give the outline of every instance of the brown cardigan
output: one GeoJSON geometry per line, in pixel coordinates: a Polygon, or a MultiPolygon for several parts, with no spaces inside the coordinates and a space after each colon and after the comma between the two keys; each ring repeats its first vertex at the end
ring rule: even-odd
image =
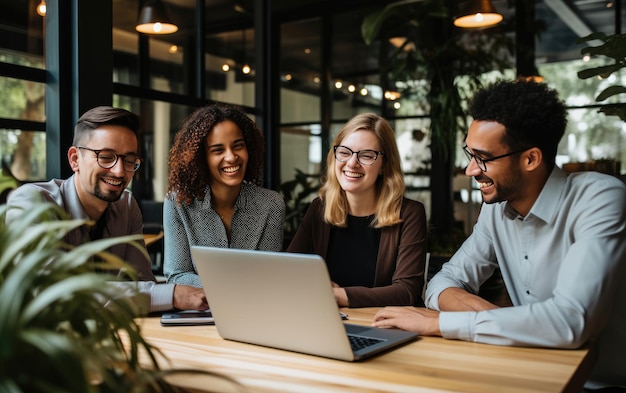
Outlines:
{"type": "MultiPolygon", "coordinates": [[[[427,230],[425,210],[422,203],[405,198],[402,203],[401,214],[402,223],[388,227],[382,228],[376,267],[375,279],[373,288],[356,286],[352,287],[345,287],[350,307],[375,307],[393,305],[412,305],[423,306],[421,295],[424,282],[424,267],[425,263],[427,230]]],[[[326,258],[331,226],[323,220],[323,202],[317,197],[308,209],[302,222],[288,248],[288,252],[309,253],[314,253],[326,258]]]]}

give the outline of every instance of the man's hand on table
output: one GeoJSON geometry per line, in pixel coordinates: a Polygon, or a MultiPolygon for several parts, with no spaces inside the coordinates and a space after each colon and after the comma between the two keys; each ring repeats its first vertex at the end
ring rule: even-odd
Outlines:
{"type": "Polygon", "coordinates": [[[411,307],[386,307],[375,314],[374,319],[373,326],[383,328],[398,328],[419,333],[420,335],[441,336],[441,332],[439,328],[439,312],[425,308],[411,307]]]}
{"type": "Polygon", "coordinates": [[[173,306],[178,309],[183,310],[205,310],[209,308],[209,306],[203,289],[195,287],[183,285],[174,285],[173,306]]]}

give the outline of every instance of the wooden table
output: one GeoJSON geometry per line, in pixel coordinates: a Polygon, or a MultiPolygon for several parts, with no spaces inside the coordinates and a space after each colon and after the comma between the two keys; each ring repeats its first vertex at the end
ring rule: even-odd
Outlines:
{"type": "MultiPolygon", "coordinates": [[[[235,342],[221,339],[214,326],[194,326],[162,327],[157,316],[140,320],[144,337],[161,351],[172,362],[164,367],[201,369],[225,374],[239,382],[244,388],[239,390],[231,383],[206,377],[178,376],[173,383],[194,392],[218,391],[275,392],[478,392],[579,392],[590,371],[593,361],[588,349],[570,350],[506,347],[481,344],[431,337],[421,337],[416,341],[368,360],[352,363],[235,342]]],[[[341,309],[351,317],[348,322],[369,325],[377,308],[363,309],[341,309]]]]}
{"type": "Polygon", "coordinates": [[[164,233],[162,230],[161,232],[153,234],[143,234],[146,247],[148,247],[155,243],[164,237],[164,233]]]}

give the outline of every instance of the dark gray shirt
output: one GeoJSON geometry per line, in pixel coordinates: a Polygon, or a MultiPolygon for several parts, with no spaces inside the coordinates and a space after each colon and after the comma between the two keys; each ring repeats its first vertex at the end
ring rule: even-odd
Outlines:
{"type": "MultiPolygon", "coordinates": [[[[16,219],[34,203],[44,201],[55,203],[67,212],[71,219],[89,219],[80,202],[75,186],[75,175],[65,180],[55,179],[45,182],[24,184],[12,192],[7,202],[9,209],[6,216],[7,224],[16,219]]],[[[135,247],[124,242],[111,247],[110,252],[118,256],[131,265],[138,273],[140,281],[136,283],[130,282],[110,282],[120,288],[120,296],[134,296],[136,288],[143,294],[149,297],[150,311],[160,311],[173,309],[173,285],[157,284],[151,269],[151,263],[144,253],[135,247]]],[[[110,202],[103,216],[101,238],[107,238],[143,234],[143,225],[141,212],[130,191],[125,190],[118,201],[110,202]]],[[[69,233],[66,240],[70,245],[79,245],[89,240],[89,227],[83,226],[69,233]]]]}

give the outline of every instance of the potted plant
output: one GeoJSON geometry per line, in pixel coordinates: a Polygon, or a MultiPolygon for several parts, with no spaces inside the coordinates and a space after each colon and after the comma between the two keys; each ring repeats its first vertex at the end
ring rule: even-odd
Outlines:
{"type": "MultiPolygon", "coordinates": [[[[85,224],[85,220],[45,220],[52,216],[65,217],[65,212],[55,205],[43,203],[23,214],[18,222],[12,222],[10,228],[5,223],[7,205],[0,205],[0,316],[0,392],[166,392],[177,391],[165,380],[168,375],[179,372],[198,373],[191,370],[161,370],[157,361],[161,353],[143,339],[136,317],[139,310],[130,299],[117,297],[115,289],[107,283],[112,277],[94,270],[121,269],[133,278],[135,274],[125,262],[104,250],[117,243],[137,241],[136,236],[98,240],[75,247],[67,246],[63,240],[68,231],[85,224]]],[[[203,370],[201,374],[214,374],[203,370]]]]}

